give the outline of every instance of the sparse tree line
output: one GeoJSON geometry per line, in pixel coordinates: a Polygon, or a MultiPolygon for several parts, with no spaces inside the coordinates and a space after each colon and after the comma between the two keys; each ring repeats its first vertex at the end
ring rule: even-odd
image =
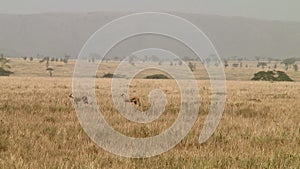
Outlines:
{"type": "MultiPolygon", "coordinates": [[[[197,69],[196,60],[192,58],[188,57],[183,57],[181,61],[181,59],[162,60],[157,56],[154,55],[150,56],[138,57],[133,55],[128,58],[127,62],[134,66],[138,62],[144,63],[148,61],[155,62],[159,65],[167,64],[170,66],[182,66],[185,62],[192,72],[193,72],[197,69]]],[[[286,70],[293,69],[294,71],[298,71],[298,66],[295,62],[300,61],[300,59],[290,58],[282,60],[269,58],[262,60],[261,57],[254,57],[257,63],[255,67],[264,69],[266,68],[275,70],[278,69],[279,65],[283,65],[283,69],[286,70]]],[[[223,62],[213,60],[209,57],[201,61],[206,67],[213,66],[217,67],[222,66],[226,68],[228,67],[237,68],[248,68],[247,60],[240,57],[234,57],[230,60],[231,64],[230,66],[228,59],[223,59],[223,62]]],[[[37,59],[40,64],[45,63],[46,70],[51,78],[53,76],[54,68],[50,66],[51,62],[64,62],[66,65],[71,57],[70,55],[66,55],[60,58],[56,57],[43,56],[38,54],[36,57],[28,57],[26,56],[22,57],[24,61],[29,61],[31,62],[37,59]]],[[[13,73],[9,71],[10,68],[9,61],[2,52],[0,55],[1,68],[0,66],[0,76],[8,76],[13,73]]],[[[95,54],[94,55],[90,55],[87,59],[88,62],[94,63],[99,56],[95,54]]],[[[108,58],[103,58],[103,60],[110,61],[110,60],[117,61],[123,60],[119,57],[115,57],[110,59],[108,58]]]]}
{"type": "MultiPolygon", "coordinates": [[[[283,68],[287,71],[287,70],[292,69],[295,71],[298,71],[298,65],[296,64],[297,60],[298,59],[292,58],[285,59],[280,61],[275,59],[276,60],[272,60],[269,57],[268,61],[262,61],[261,62],[260,57],[256,57],[256,61],[257,61],[256,67],[259,68],[266,69],[264,68],[273,69],[275,70],[278,69],[278,64],[280,64],[284,66],[283,68]],[[272,61],[274,62],[275,61],[275,63],[272,64],[272,61]]],[[[241,68],[243,67],[243,63],[242,59],[237,59],[239,60],[233,60],[234,64],[233,62],[232,67],[236,68],[240,67],[241,68]]],[[[224,59],[223,62],[225,68],[229,67],[230,65],[229,66],[228,60],[224,59]]],[[[246,63],[245,67],[247,68],[249,67],[246,63]]]]}
{"type": "MultiPolygon", "coordinates": [[[[54,76],[53,75],[54,69],[53,67],[50,67],[50,63],[53,62],[62,62],[66,64],[67,64],[69,60],[72,57],[69,55],[65,55],[65,56],[60,58],[54,57],[48,57],[50,56],[44,57],[38,54],[35,58],[33,57],[29,57],[25,56],[21,57],[24,61],[28,61],[27,60],[31,62],[35,60],[36,58],[40,64],[45,63],[46,69],[47,73],[48,72],[50,77],[54,76]]],[[[11,66],[9,65],[10,61],[7,57],[6,58],[2,52],[0,55],[0,76],[8,76],[14,73],[10,71],[8,70],[11,69],[11,66]]]]}
{"type": "Polygon", "coordinates": [[[32,57],[23,56],[22,58],[26,61],[26,60],[33,61],[34,59],[38,59],[39,61],[39,63],[48,62],[61,62],[68,63],[68,61],[70,57],[69,55],[65,55],[65,56],[60,58],[54,57],[50,57],[48,56],[44,57],[39,55],[38,54],[36,58],[32,57]]]}
{"type": "Polygon", "coordinates": [[[67,64],[69,59],[70,59],[70,55],[66,55],[62,58],[48,57],[43,57],[40,61],[39,59],[39,63],[44,63],[45,61],[46,67],[46,71],[49,72],[49,76],[51,77],[53,76],[54,68],[49,66],[49,62],[62,62],[66,64],[67,64]]]}
{"type": "MultiPolygon", "coordinates": [[[[191,71],[195,71],[196,69],[196,61],[188,57],[184,57],[182,60],[176,59],[169,61],[164,60],[160,60],[157,56],[153,55],[152,57],[145,56],[141,59],[137,59],[137,57],[135,56],[130,56],[128,62],[134,67],[137,62],[142,61],[144,64],[146,61],[157,62],[159,66],[164,64],[164,62],[168,62],[170,67],[171,66],[181,66],[182,62],[186,62],[191,70],[191,71]]],[[[282,60],[277,59],[267,58],[266,61],[260,59],[262,58],[257,56],[255,58],[257,62],[256,67],[259,68],[265,69],[265,68],[277,70],[278,68],[278,64],[284,65],[284,67],[283,67],[286,71],[289,69],[293,69],[294,71],[298,71],[298,66],[296,63],[297,59],[293,58],[290,58],[282,60]],[[274,63],[272,65],[272,62],[276,62],[274,63]]],[[[232,66],[230,67],[237,68],[248,68],[249,66],[248,64],[244,64],[244,62],[250,61],[242,58],[240,58],[236,56],[237,57],[233,57],[230,61],[234,62],[230,65],[228,60],[227,59],[223,59],[223,64],[219,61],[215,61],[211,59],[209,57],[200,62],[208,67],[211,66],[220,67],[218,66],[223,66],[226,68],[232,66]]],[[[115,59],[119,60],[119,58],[115,56],[115,59]]]]}
{"type": "MultiPolygon", "coordinates": [[[[50,62],[62,62],[66,64],[67,64],[70,58],[70,55],[66,55],[62,58],[51,57],[47,56],[48,57],[42,57],[41,61],[40,59],[39,61],[40,65],[41,63],[45,63],[46,69],[46,70],[49,74],[50,78],[51,77],[53,76],[54,68],[50,66],[50,62]]],[[[37,57],[38,58],[40,58],[39,53],[37,57]]]]}
{"type": "MultiPolygon", "coordinates": [[[[162,65],[166,62],[169,63],[169,66],[182,66],[184,61],[178,59],[170,60],[172,61],[167,61],[161,60],[157,58],[156,60],[156,57],[154,60],[150,60],[150,61],[159,63],[158,64],[158,65],[162,65]]],[[[193,73],[196,69],[196,63],[191,61],[188,61],[188,66],[193,73]]],[[[128,62],[133,66],[135,66],[136,63],[134,61],[136,57],[137,56],[132,56],[134,57],[129,57],[129,58],[128,62]]],[[[147,62],[144,59],[143,63],[147,62]]]]}

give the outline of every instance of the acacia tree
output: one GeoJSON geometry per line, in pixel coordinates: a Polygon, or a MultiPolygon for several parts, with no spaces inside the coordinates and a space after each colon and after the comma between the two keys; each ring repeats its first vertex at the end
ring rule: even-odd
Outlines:
{"type": "Polygon", "coordinates": [[[182,66],[183,62],[182,60],[179,60],[178,63],[179,66],[182,66]]]}
{"type": "Polygon", "coordinates": [[[295,64],[296,60],[295,58],[287,58],[289,59],[284,59],[281,63],[285,65],[285,69],[288,70],[289,66],[295,64]]]}
{"type": "Polygon", "coordinates": [[[135,66],[135,61],[137,57],[135,55],[131,55],[130,57],[129,55],[129,59],[128,62],[133,66],[135,66]]]}
{"type": "Polygon", "coordinates": [[[225,68],[229,66],[228,61],[226,60],[224,60],[224,66],[225,68]]]}
{"type": "Polygon", "coordinates": [[[72,57],[70,55],[66,54],[64,57],[63,61],[66,65],[68,62],[68,60],[72,57]]]}
{"type": "Polygon", "coordinates": [[[191,62],[190,61],[188,65],[190,69],[193,73],[196,69],[196,63],[194,64],[191,62]]]}
{"type": "Polygon", "coordinates": [[[50,67],[49,66],[46,70],[49,72],[49,76],[52,77],[54,69],[50,67]]]}
{"type": "Polygon", "coordinates": [[[298,65],[296,64],[294,64],[293,67],[296,72],[298,71],[298,65]]]}

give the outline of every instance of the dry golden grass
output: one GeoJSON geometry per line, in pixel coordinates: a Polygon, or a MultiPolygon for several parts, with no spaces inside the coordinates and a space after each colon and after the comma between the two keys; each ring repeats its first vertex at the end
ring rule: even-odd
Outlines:
{"type": "MultiPolygon", "coordinates": [[[[52,65],[56,70],[53,78],[47,77],[47,72],[43,72],[45,65],[40,65],[36,60],[34,67],[29,61],[13,60],[12,65],[15,73],[14,77],[0,77],[0,86],[1,90],[0,105],[0,168],[148,168],[299,168],[300,164],[300,86],[299,82],[274,82],[227,81],[227,100],[223,117],[213,136],[205,143],[201,145],[197,141],[209,108],[210,94],[209,80],[198,80],[201,98],[201,107],[199,111],[199,118],[187,137],[171,150],[158,156],[142,159],[130,159],[117,156],[109,153],[100,148],[90,140],[81,127],[78,121],[72,100],[68,96],[71,92],[73,78],[67,77],[72,75],[73,62],[67,65],[60,64],[52,65]]],[[[147,96],[151,90],[159,88],[164,91],[168,99],[168,104],[164,113],[158,120],[144,125],[130,122],[118,114],[112,102],[110,88],[112,79],[97,79],[95,87],[97,102],[104,116],[110,125],[123,134],[134,137],[147,137],[159,134],[171,126],[177,116],[180,102],[180,91],[174,80],[152,80],[134,79],[131,84],[130,95],[141,97],[143,102],[147,103],[147,96]]],[[[252,67],[242,71],[238,68],[230,68],[225,71],[229,79],[240,79],[245,80],[259,69],[252,67]]],[[[116,67],[117,63],[103,63],[106,68],[97,73],[101,74],[107,73],[116,67]]],[[[299,81],[299,73],[288,71],[292,78],[299,81]]],[[[196,75],[205,74],[199,70],[196,75]]]]}
{"type": "MultiPolygon", "coordinates": [[[[240,82],[234,81],[228,81],[227,105],[223,117],[214,135],[203,145],[198,144],[198,139],[209,105],[209,83],[205,81],[199,81],[202,107],[199,113],[199,118],[192,130],[184,140],[173,149],[159,156],[143,159],[129,159],[113,155],[96,146],[84,132],[78,122],[72,101],[67,97],[71,92],[72,78],[49,78],[1,77],[0,83],[1,87],[0,114],[1,119],[0,126],[0,168],[298,168],[300,163],[300,118],[299,113],[300,87],[299,83],[240,82]]],[[[160,86],[166,93],[170,100],[164,115],[151,124],[142,125],[129,122],[116,113],[109,97],[110,79],[97,79],[96,87],[97,99],[105,117],[116,130],[128,135],[138,137],[146,137],[157,134],[170,126],[174,121],[180,94],[172,91],[177,87],[173,80],[155,80],[151,82],[143,80],[133,80],[136,89],[131,91],[132,95],[147,94],[148,90],[160,86]]]]}

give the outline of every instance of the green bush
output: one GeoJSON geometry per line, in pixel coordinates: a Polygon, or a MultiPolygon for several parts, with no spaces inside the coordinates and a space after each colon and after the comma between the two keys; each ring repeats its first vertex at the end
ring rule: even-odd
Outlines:
{"type": "Polygon", "coordinates": [[[13,72],[6,70],[1,67],[0,68],[0,76],[11,76],[9,75],[13,74],[13,72]]]}
{"type": "Polygon", "coordinates": [[[171,79],[165,75],[161,74],[154,74],[156,75],[151,75],[146,77],[145,79],[171,79]]]}
{"type": "Polygon", "coordinates": [[[259,81],[293,81],[285,72],[279,71],[261,71],[255,74],[254,73],[254,77],[250,80],[259,81]]]}
{"type": "Polygon", "coordinates": [[[104,75],[103,74],[103,78],[113,78],[114,74],[109,73],[104,75]]]}
{"type": "Polygon", "coordinates": [[[110,73],[106,73],[108,74],[105,74],[101,77],[104,78],[122,78],[122,76],[110,73]]]}

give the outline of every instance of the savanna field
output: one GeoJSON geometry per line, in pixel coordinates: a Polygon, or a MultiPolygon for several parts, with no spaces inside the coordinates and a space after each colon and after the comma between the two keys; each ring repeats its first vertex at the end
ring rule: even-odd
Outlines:
{"type": "MultiPolygon", "coordinates": [[[[201,102],[198,119],[190,132],[179,144],[169,151],[157,156],[143,159],[133,159],[117,156],[105,151],[94,143],[83,130],[78,121],[73,101],[69,96],[72,92],[72,77],[74,65],[74,60],[67,64],[55,62],[49,64],[54,68],[53,77],[49,77],[44,63],[40,64],[37,59],[31,62],[13,58],[10,63],[14,74],[9,77],[0,77],[1,96],[0,101],[0,168],[135,168],[300,168],[300,73],[291,69],[286,72],[295,82],[280,82],[250,81],[254,73],[264,69],[255,67],[255,62],[248,62],[248,67],[237,68],[229,67],[225,69],[227,80],[227,94],[225,110],[217,129],[211,138],[203,144],[199,144],[198,139],[210,106],[210,83],[204,69],[199,66],[194,73],[198,81],[199,91],[201,102]]],[[[105,78],[97,78],[95,82],[95,91],[97,103],[107,122],[116,130],[128,136],[140,138],[155,136],[169,128],[177,118],[180,106],[180,91],[174,79],[142,79],[148,74],[156,74],[156,70],[149,70],[136,75],[130,86],[130,96],[138,96],[145,107],[138,109],[146,109],[148,105],[147,96],[152,89],[161,89],[165,94],[168,100],[164,113],[152,123],[140,124],[129,121],[120,115],[115,108],[111,96],[111,79],[105,78]]],[[[100,77],[111,72],[119,65],[115,62],[104,62],[97,73],[97,77],[100,77]]]]}

